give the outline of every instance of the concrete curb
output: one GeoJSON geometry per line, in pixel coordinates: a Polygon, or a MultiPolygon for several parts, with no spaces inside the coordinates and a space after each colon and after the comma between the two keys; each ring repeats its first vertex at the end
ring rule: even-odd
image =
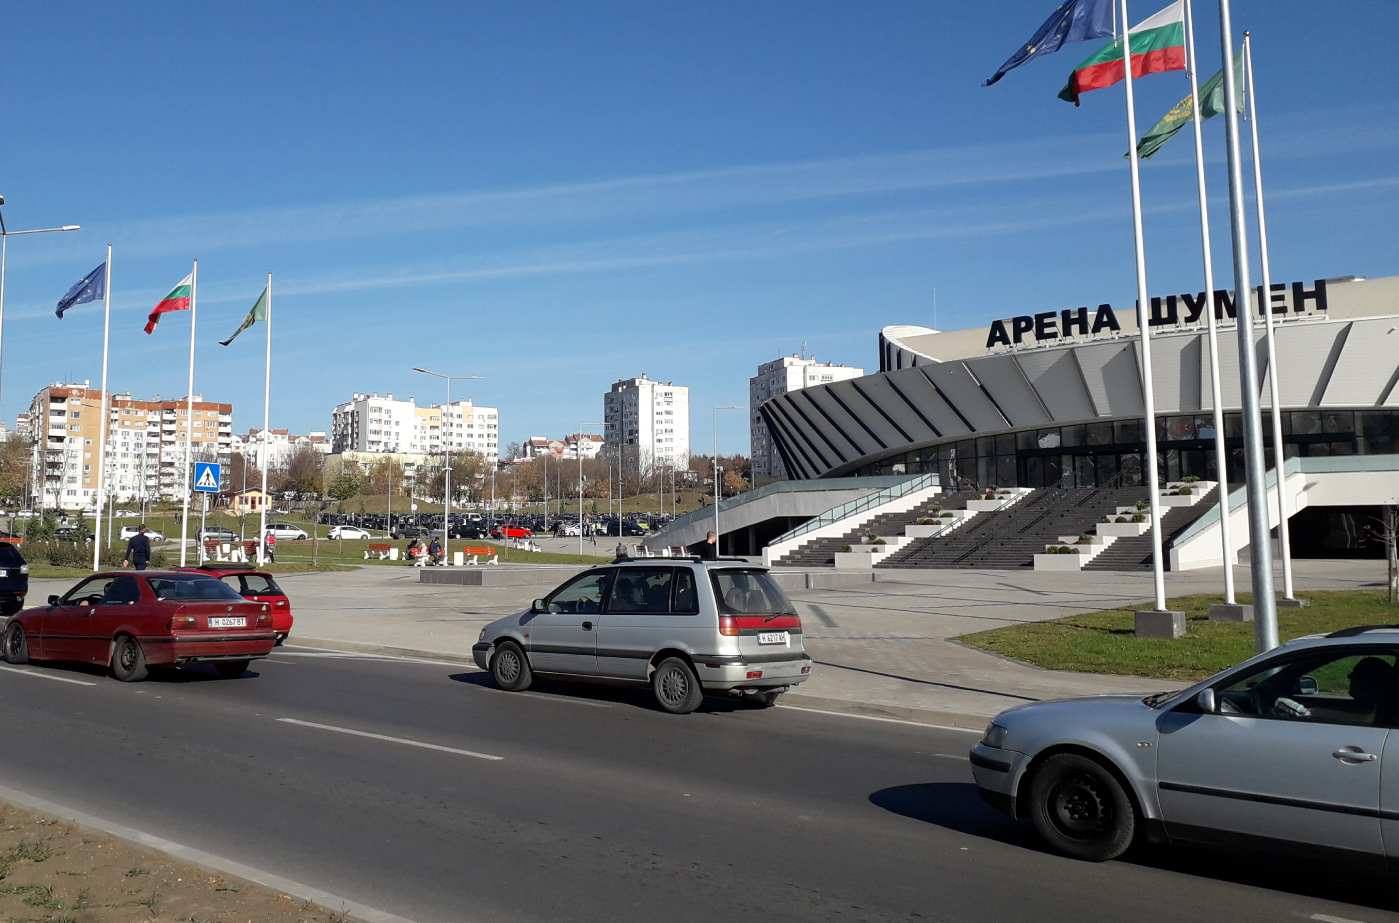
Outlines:
{"type": "MultiPolygon", "coordinates": [[[[980,731],[991,720],[990,716],[875,703],[860,702],[789,693],[779,700],[780,704],[865,718],[876,718],[936,726],[945,726],[980,731]]],[[[336,640],[298,637],[291,643],[291,647],[309,647],[342,652],[445,661],[476,668],[473,659],[455,652],[427,651],[336,640]]]]}

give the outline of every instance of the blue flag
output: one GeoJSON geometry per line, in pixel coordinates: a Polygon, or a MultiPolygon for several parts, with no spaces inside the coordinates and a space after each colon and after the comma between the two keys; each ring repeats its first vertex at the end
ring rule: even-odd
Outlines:
{"type": "Polygon", "coordinates": [[[105,276],[106,264],[105,261],[73,285],[57,303],[56,316],[61,320],[66,311],[73,306],[102,299],[105,295],[105,276]]]}
{"type": "Polygon", "coordinates": [[[1038,29],[1029,41],[1015,51],[983,85],[990,86],[996,83],[1009,71],[1038,56],[1058,51],[1065,43],[1113,36],[1112,0],[1065,0],[1038,29]]]}

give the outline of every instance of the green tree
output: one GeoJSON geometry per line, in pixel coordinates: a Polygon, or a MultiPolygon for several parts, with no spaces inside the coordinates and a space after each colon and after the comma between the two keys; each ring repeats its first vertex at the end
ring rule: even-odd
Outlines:
{"type": "Polygon", "coordinates": [[[327,493],[336,500],[342,502],[360,493],[363,485],[363,481],[358,472],[346,465],[338,474],[333,477],[328,486],[327,493]]]}

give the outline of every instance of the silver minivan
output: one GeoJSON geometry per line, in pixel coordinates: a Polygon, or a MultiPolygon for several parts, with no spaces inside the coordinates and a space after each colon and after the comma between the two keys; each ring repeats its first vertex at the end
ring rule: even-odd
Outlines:
{"type": "Polygon", "coordinates": [[[503,690],[518,691],[529,687],[534,675],[650,685],[661,708],[678,715],[696,710],[706,693],[740,696],[762,707],[773,705],[780,694],[808,679],[813,662],[804,649],[801,622],[795,608],[766,568],[739,559],[702,561],[696,558],[623,560],[576,575],[526,610],[487,624],[473,647],[473,659],[503,690]]]}

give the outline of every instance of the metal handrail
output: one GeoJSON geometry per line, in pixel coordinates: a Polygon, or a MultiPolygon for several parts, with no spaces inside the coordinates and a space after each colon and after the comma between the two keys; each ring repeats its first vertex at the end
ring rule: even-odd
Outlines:
{"type": "Polygon", "coordinates": [[[854,515],[915,491],[939,485],[937,473],[929,473],[913,477],[892,487],[886,488],[836,506],[779,536],[767,544],[772,545],[792,539],[827,525],[833,524],[854,515]]]}

